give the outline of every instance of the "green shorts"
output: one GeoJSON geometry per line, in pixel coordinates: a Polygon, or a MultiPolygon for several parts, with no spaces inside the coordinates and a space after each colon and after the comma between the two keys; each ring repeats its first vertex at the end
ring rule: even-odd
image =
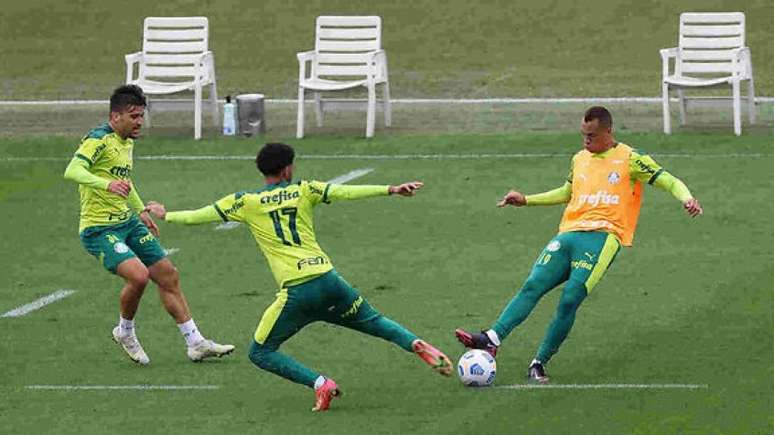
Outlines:
{"type": "Polygon", "coordinates": [[[381,315],[359,293],[334,270],[332,270],[305,283],[282,289],[277,295],[277,299],[265,311],[253,337],[258,344],[276,348],[309,323],[323,321],[348,327],[375,319],[381,315]]]}
{"type": "Polygon", "coordinates": [[[563,282],[572,280],[585,285],[588,293],[592,290],[612,264],[620,249],[620,244],[614,235],[605,232],[597,231],[575,231],[558,234],[549,242],[538,257],[531,272],[530,277],[546,284],[549,289],[563,282]]]}
{"type": "Polygon", "coordinates": [[[148,267],[166,257],[166,251],[137,216],[133,215],[130,219],[125,222],[115,225],[90,227],[83,230],[80,234],[80,240],[87,252],[96,257],[108,271],[115,273],[119,264],[126,260],[136,257],[148,267]]]}

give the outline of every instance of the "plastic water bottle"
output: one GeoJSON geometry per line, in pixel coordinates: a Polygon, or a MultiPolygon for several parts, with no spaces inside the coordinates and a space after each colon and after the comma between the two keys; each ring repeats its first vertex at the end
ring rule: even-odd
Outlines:
{"type": "Polygon", "coordinates": [[[226,103],[224,104],[223,111],[224,118],[223,119],[223,135],[232,136],[236,134],[236,119],[235,115],[236,109],[235,104],[231,102],[231,97],[230,95],[226,97],[226,103]]]}

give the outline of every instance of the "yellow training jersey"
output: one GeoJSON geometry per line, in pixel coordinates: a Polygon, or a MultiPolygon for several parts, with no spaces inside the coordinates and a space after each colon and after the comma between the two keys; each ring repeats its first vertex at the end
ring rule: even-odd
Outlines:
{"type": "Polygon", "coordinates": [[[564,212],[560,226],[560,232],[601,230],[614,234],[623,246],[631,246],[638,221],[641,203],[642,182],[652,183],[663,173],[663,169],[649,156],[641,154],[625,144],[620,143],[604,153],[593,154],[583,149],[574,156],[569,178],[572,188],[571,198],[564,212]]]}
{"type": "Polygon", "coordinates": [[[388,186],[354,186],[334,185],[317,181],[300,181],[295,183],[284,182],[268,185],[258,190],[234,193],[215,202],[214,206],[221,218],[225,221],[243,222],[248,225],[251,232],[267,260],[277,283],[281,288],[302,283],[333,268],[328,256],[319,246],[315,235],[313,219],[313,207],[322,202],[327,203],[334,199],[351,199],[388,194],[388,186]]]}
{"type": "MultiPolygon", "coordinates": [[[[93,129],[82,140],[74,156],[87,162],[91,173],[108,181],[117,180],[129,180],[132,169],[132,152],[134,143],[131,138],[123,139],[106,123],[93,129]]],[[[127,199],[111,192],[83,185],[79,185],[80,201],[80,215],[79,232],[88,227],[119,224],[129,219],[132,214],[127,199]]]]}

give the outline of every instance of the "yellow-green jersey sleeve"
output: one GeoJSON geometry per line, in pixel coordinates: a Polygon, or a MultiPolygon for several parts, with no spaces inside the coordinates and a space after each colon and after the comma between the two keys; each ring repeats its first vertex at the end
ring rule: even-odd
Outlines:
{"type": "Polygon", "coordinates": [[[633,150],[630,156],[629,166],[630,168],[630,176],[633,180],[637,180],[657,187],[670,193],[676,198],[682,202],[692,198],[690,191],[683,182],[668,172],[649,155],[633,150]]]}
{"type": "Polygon", "coordinates": [[[316,181],[301,181],[300,186],[309,202],[314,205],[321,203],[329,203],[340,200],[352,200],[368,198],[378,196],[384,196],[389,195],[389,186],[385,185],[351,185],[333,184],[316,181]]]}
{"type": "Polygon", "coordinates": [[[570,182],[566,182],[561,187],[545,192],[537,194],[528,195],[525,197],[528,206],[549,205],[563,204],[569,202],[572,194],[572,186],[570,182]]]}
{"type": "Polygon", "coordinates": [[[243,208],[245,204],[245,197],[243,192],[238,192],[226,196],[216,201],[212,206],[220,218],[225,222],[230,221],[239,222],[243,222],[243,208]]]}
{"type": "Polygon", "coordinates": [[[175,211],[166,213],[165,221],[172,223],[178,223],[188,225],[193,225],[219,221],[222,219],[214,205],[209,205],[195,210],[175,211]]]}
{"type": "Polygon", "coordinates": [[[140,197],[135,185],[132,183],[132,188],[127,198],[127,202],[130,207],[135,213],[139,214],[144,210],[145,206],[143,202],[140,197]]]}
{"type": "Polygon", "coordinates": [[[64,178],[75,182],[81,185],[106,191],[110,183],[110,180],[104,179],[91,173],[88,169],[91,164],[89,160],[77,154],[70,162],[67,167],[64,174],[64,178]]]}

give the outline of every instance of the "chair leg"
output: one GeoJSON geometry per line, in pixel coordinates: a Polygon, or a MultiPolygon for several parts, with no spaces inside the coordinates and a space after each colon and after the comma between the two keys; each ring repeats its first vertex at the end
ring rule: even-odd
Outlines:
{"type": "Polygon", "coordinates": [[[144,118],[144,127],[146,128],[150,128],[151,126],[151,99],[146,97],[147,98],[146,103],[147,103],[144,118]]]}
{"type": "Polygon", "coordinates": [[[750,77],[748,85],[747,101],[748,103],[748,113],[750,124],[755,124],[756,120],[756,110],[757,112],[755,101],[755,95],[753,78],[750,77]]]}
{"type": "Polygon", "coordinates": [[[320,92],[314,92],[315,109],[316,123],[317,127],[323,127],[323,104],[320,92]]]}
{"type": "Polygon", "coordinates": [[[195,88],[194,95],[194,136],[195,140],[199,140],[201,137],[201,118],[202,90],[201,85],[197,84],[195,88]]]}
{"type": "Polygon", "coordinates": [[[737,79],[732,82],[733,102],[733,114],[734,134],[740,137],[741,133],[741,116],[740,87],[740,83],[737,79]]]}
{"type": "Polygon", "coordinates": [[[374,134],[375,120],[376,101],[375,88],[375,84],[372,82],[368,84],[368,94],[367,115],[366,138],[372,138],[374,134]]]}
{"type": "Polygon", "coordinates": [[[300,139],[304,137],[304,106],[305,102],[304,89],[303,87],[299,86],[298,91],[298,97],[297,120],[297,127],[296,138],[300,139]]]}
{"type": "Polygon", "coordinates": [[[220,115],[217,97],[217,87],[215,82],[213,81],[210,91],[210,100],[212,120],[213,124],[217,127],[221,127],[220,115]]]}
{"type": "Polygon", "coordinates": [[[683,127],[686,123],[686,100],[684,96],[684,92],[682,89],[678,89],[677,93],[678,95],[679,106],[680,124],[683,127]]]}
{"type": "Polygon", "coordinates": [[[665,81],[662,85],[662,104],[663,130],[665,134],[671,134],[671,124],[669,104],[669,86],[665,81]]]}
{"type": "Polygon", "coordinates": [[[385,81],[383,85],[383,107],[385,123],[386,128],[391,126],[391,106],[390,97],[389,82],[385,81]]]}

